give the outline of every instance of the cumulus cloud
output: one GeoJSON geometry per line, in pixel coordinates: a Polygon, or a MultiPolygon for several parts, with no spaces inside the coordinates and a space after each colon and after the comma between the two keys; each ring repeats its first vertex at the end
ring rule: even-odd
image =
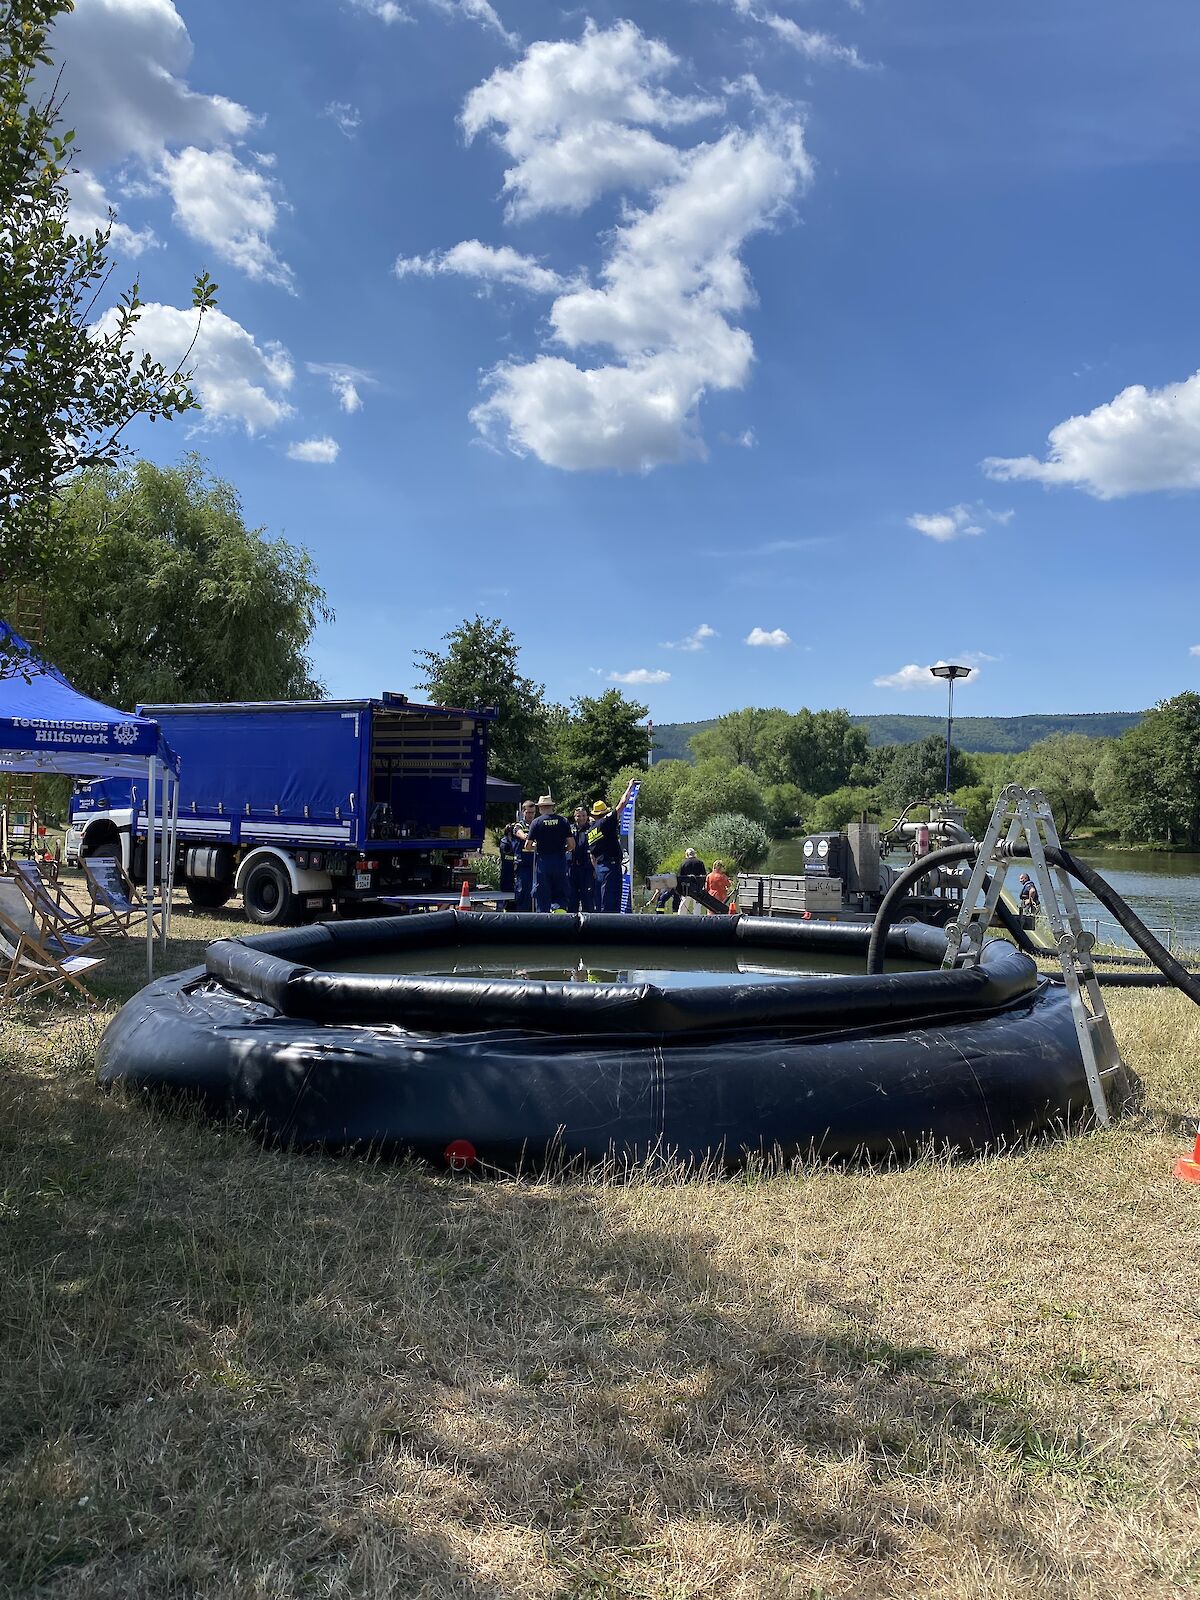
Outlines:
{"type": "Polygon", "coordinates": [[[647,130],[691,123],[720,109],[720,102],[668,92],[662,82],[679,64],[665,43],[647,38],[631,21],[601,31],[589,20],[579,41],[542,41],[532,45],[517,65],[499,70],[467,96],[461,120],[469,140],[488,128],[514,164],[503,177],[511,216],[522,217],[546,210],[581,210],[612,187],[647,188],[678,171],[679,153],[647,130]]]}
{"type": "MultiPolygon", "coordinates": [[[[78,0],[74,10],[58,20],[51,37],[66,99],[66,117],[77,134],[81,171],[71,184],[74,226],[93,216],[103,194],[100,175],[120,167],[126,174],[125,193],[142,196],[164,187],[171,193],[176,222],[190,235],[254,278],[290,287],[291,273],[267,241],[280,211],[270,180],[232,149],[255,129],[258,120],[248,108],[222,96],[199,93],[185,81],[192,57],[192,43],[173,0],[78,0]]],[[[112,237],[117,249],[135,254],[149,242],[146,232],[119,224],[112,237]]]]}
{"type": "Polygon", "coordinates": [[[352,139],[358,131],[362,120],[360,111],[350,103],[335,101],[331,101],[326,105],[323,115],[331,120],[346,137],[352,139]]]}
{"type": "Polygon", "coordinates": [[[357,413],[362,407],[360,387],[376,382],[368,373],[354,367],[342,364],[307,362],[307,371],[312,374],[326,377],[342,411],[348,414],[357,413]]]}
{"type": "Polygon", "coordinates": [[[648,686],[665,684],[672,677],[669,671],[658,669],[637,668],[627,672],[609,672],[608,681],[629,686],[648,686]]]}
{"type": "Polygon", "coordinates": [[[688,652],[696,652],[704,650],[707,640],[718,636],[717,631],[706,623],[702,623],[690,634],[680,641],[663,642],[661,647],[665,649],[673,649],[688,652]]]}
{"type": "Polygon", "coordinates": [[[340,446],[332,437],[324,436],[294,442],[289,445],[286,452],[288,459],[299,462],[314,464],[334,464],[339,454],[340,446]]]}
{"type": "Polygon", "coordinates": [[[292,269],[281,261],[267,239],[276,224],[278,210],[271,180],[261,172],[241,163],[227,147],[210,152],[189,146],[177,154],[165,154],[161,168],[174,203],[174,218],[188,236],[210,247],[217,256],[245,272],[251,278],[293,289],[292,269]]]}
{"type": "Polygon", "coordinates": [[[464,270],[557,295],[548,316],[549,342],[559,348],[499,363],[487,376],[485,397],[470,414],[483,437],[565,470],[612,469],[639,472],[706,454],[696,418],[706,392],[744,386],[754,355],[751,336],[734,321],[754,303],[753,291],[740,254],[748,238],[779,219],[812,172],[798,116],[764,96],[751,97],[755,124],[682,149],[659,136],[715,113],[721,103],[672,91],[663,82],[680,65],[670,50],[627,21],[603,30],[588,22],[580,40],[535,43],[515,66],[498,70],[466,98],[462,121],[469,137],[488,129],[513,161],[504,178],[509,216],[518,219],[549,210],[576,211],[614,187],[626,195],[621,223],[606,236],[608,252],[596,284],[562,278],[528,257],[469,241],[432,257],[401,258],[401,273],[464,270]],[[649,191],[639,208],[630,195],[649,191]]]}
{"type": "Polygon", "coordinates": [[[1135,384],[1086,415],[1071,417],[1049,432],[1046,459],[1029,456],[1011,458],[989,457],[982,469],[993,479],[1038,481],[1046,485],[1066,484],[1080,488],[1098,499],[1111,499],[1144,492],[1200,488],[1200,375],[1199,371],[1187,379],[1155,390],[1135,384]]]}
{"type": "MultiPolygon", "coordinates": [[[[195,427],[200,430],[240,424],[250,437],[274,427],[294,414],[285,396],[294,381],[294,370],[287,352],[277,343],[259,344],[245,328],[219,309],[204,314],[192,353],[186,357],[185,367],[192,372],[192,385],[203,407],[195,427]]],[[[171,371],[183,360],[196,332],[197,312],[158,303],[145,304],[129,341],[136,354],[147,352],[171,371]]],[[[99,337],[115,331],[117,312],[111,309],[94,326],[99,337]]]]}
{"type": "Polygon", "coordinates": [[[748,645],[754,647],[782,648],[790,645],[793,641],[783,628],[768,630],[755,626],[748,634],[744,642],[748,645]]]}
{"type": "Polygon", "coordinates": [[[83,168],[68,173],[66,183],[69,199],[69,224],[74,234],[87,237],[111,227],[110,240],[112,247],[126,257],[135,257],[159,243],[152,228],[136,230],[117,220],[118,208],[92,173],[83,168]]]}
{"type": "Polygon", "coordinates": [[[564,288],[568,281],[555,272],[542,266],[535,258],[524,255],[510,246],[492,247],[474,239],[463,241],[449,249],[424,256],[398,257],[394,265],[394,272],[398,278],[415,275],[453,274],[477,279],[487,283],[500,283],[541,294],[556,293],[564,288]]]}
{"type": "Polygon", "coordinates": [[[1193,656],[1200,656],[1200,645],[1194,645],[1189,648],[1189,654],[1193,656]]]}
{"type": "MultiPolygon", "coordinates": [[[[933,677],[930,666],[910,663],[892,673],[873,678],[873,686],[904,691],[944,687],[944,680],[933,677]]],[[[971,667],[973,676],[977,674],[981,664],[995,661],[999,658],[985,652],[967,651],[959,654],[955,659],[957,664],[971,667]]],[[[940,658],[934,665],[942,666],[950,664],[940,658]]]]}

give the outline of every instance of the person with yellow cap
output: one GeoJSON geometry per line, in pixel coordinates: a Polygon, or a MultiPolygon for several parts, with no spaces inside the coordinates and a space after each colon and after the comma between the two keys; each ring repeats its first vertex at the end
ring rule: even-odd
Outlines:
{"type": "Polygon", "coordinates": [[[591,820],[587,835],[588,850],[595,869],[595,905],[598,912],[619,913],[621,909],[623,852],[621,843],[620,816],[634,789],[635,779],[630,783],[621,799],[613,809],[602,800],[596,800],[591,809],[591,820]]]}

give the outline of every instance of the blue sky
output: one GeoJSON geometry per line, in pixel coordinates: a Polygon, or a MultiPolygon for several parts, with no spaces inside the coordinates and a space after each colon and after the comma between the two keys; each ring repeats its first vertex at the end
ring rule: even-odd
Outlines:
{"type": "Polygon", "coordinates": [[[335,695],[411,688],[413,655],[475,610],[504,619],[522,642],[525,669],[562,700],[626,680],[659,722],[709,716],[748,703],[920,712],[943,704],[921,668],[943,658],[976,665],[957,702],[962,713],[1132,709],[1200,683],[1197,281],[1200,34],[1190,0],[1023,0],[970,7],[952,0],[654,0],[574,9],[503,0],[80,0],[57,34],[72,122],[82,146],[74,199],[81,221],[115,207],[118,278],[141,278],[144,341],[167,359],[183,348],[191,276],[204,267],[220,282],[219,309],[196,349],[203,418],[134,432],[135,448],[163,462],[196,447],[241,490],[248,518],[312,551],[338,618],[315,642],[316,668],[335,695]]]}

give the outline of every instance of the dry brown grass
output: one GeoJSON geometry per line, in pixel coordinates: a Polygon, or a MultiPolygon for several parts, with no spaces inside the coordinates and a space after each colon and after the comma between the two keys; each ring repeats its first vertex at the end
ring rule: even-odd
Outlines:
{"type": "MultiPolygon", "coordinates": [[[[709,1182],[473,1181],[368,1160],[303,1158],[262,1150],[243,1136],[96,1090],[90,1061],[102,1017],[48,1007],[0,1033],[0,1588],[6,1594],[105,1597],[445,1596],[673,1600],[694,1597],[933,1597],[942,1600],[1165,1596],[1200,1587],[1200,1325],[1195,1314],[1200,1193],[1169,1177],[1199,1109],[1200,1012],[1161,990],[1112,996],[1117,1035],[1147,1087],[1145,1108],[1112,1131],[993,1160],[882,1172],[819,1170],[709,1182]]],[[[113,990],[137,980],[140,949],[109,966],[113,990]]],[[[219,926],[179,922],[198,948],[219,926]]]]}

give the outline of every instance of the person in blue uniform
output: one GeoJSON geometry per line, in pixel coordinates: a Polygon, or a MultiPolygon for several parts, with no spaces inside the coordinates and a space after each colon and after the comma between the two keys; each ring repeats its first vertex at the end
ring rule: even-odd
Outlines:
{"type": "MultiPolygon", "coordinates": [[[[515,824],[511,822],[505,825],[498,842],[498,850],[500,861],[499,888],[502,893],[515,893],[516,871],[522,847],[515,834],[515,824]]],[[[514,902],[510,901],[504,906],[507,911],[513,909],[514,902]]]]}
{"type": "Polygon", "coordinates": [[[521,817],[513,831],[519,847],[515,868],[515,899],[511,906],[515,912],[530,912],[533,908],[533,893],[535,858],[534,847],[528,843],[528,833],[537,817],[537,804],[530,800],[523,803],[521,817]]]}
{"type": "Polygon", "coordinates": [[[573,824],[574,848],[571,861],[571,886],[570,909],[574,911],[591,912],[594,908],[595,871],[588,848],[589,815],[585,806],[578,806],[573,813],[573,824]]]}
{"type": "Polygon", "coordinates": [[[569,857],[574,843],[571,824],[555,810],[552,796],[542,795],[538,802],[538,815],[528,830],[528,838],[535,848],[534,907],[538,912],[549,912],[557,909],[566,910],[569,898],[569,857]]]}
{"type": "Polygon", "coordinates": [[[621,909],[623,854],[620,829],[620,815],[629,798],[636,780],[632,780],[625,793],[615,808],[609,808],[603,800],[593,803],[588,831],[588,849],[595,868],[595,907],[597,911],[619,913],[621,909]]]}

